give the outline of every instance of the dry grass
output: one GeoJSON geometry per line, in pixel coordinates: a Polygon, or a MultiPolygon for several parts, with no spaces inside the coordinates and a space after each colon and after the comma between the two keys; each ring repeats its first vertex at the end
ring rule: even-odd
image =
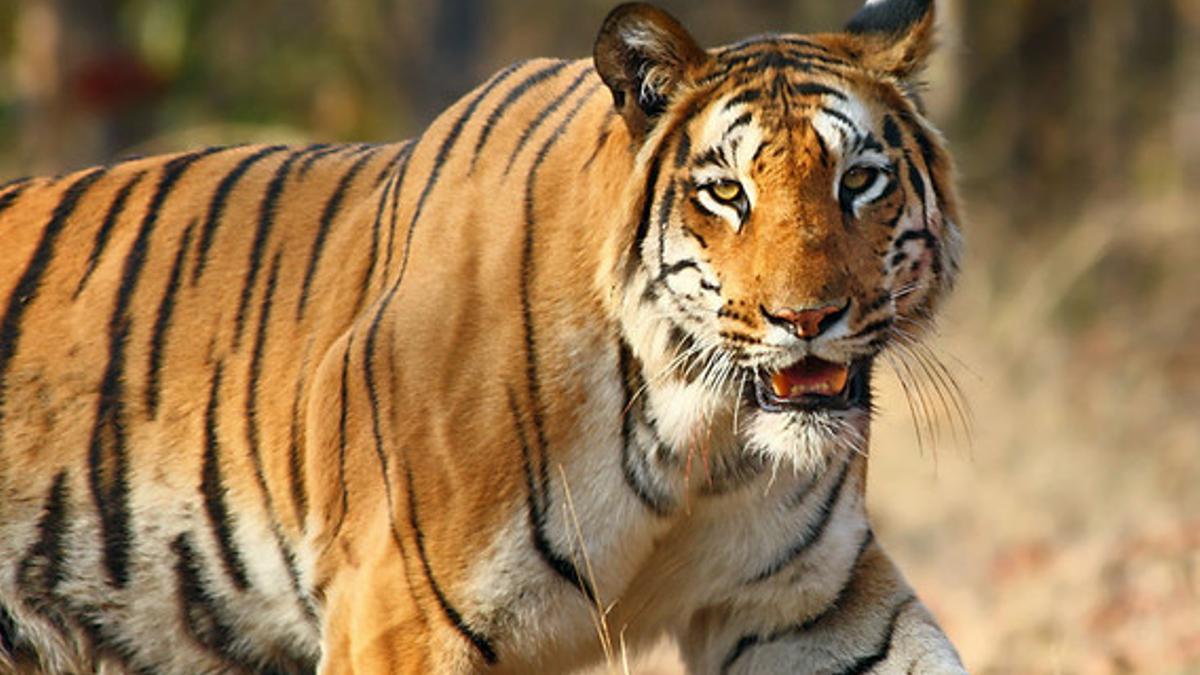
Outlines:
{"type": "Polygon", "coordinates": [[[1023,272],[1006,288],[980,273],[970,274],[943,324],[952,327],[935,343],[957,372],[976,413],[973,449],[946,451],[920,462],[894,397],[878,427],[870,488],[873,513],[883,539],[955,640],[973,673],[1200,673],[1200,415],[1200,294],[1200,236],[1179,195],[1137,205],[1101,204],[1056,240],[1035,250],[975,248],[972,270],[1001,255],[1018,256],[1008,263],[1023,272]]]}

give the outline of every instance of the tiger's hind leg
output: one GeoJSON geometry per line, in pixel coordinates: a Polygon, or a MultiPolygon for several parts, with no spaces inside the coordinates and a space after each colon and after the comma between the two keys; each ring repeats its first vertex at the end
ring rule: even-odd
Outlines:
{"type": "Polygon", "coordinates": [[[831,602],[814,612],[797,616],[792,624],[764,625],[763,616],[780,616],[780,608],[748,605],[715,607],[697,613],[681,639],[691,673],[740,675],[795,672],[961,674],[966,672],[953,646],[873,537],[866,544],[841,588],[837,590],[831,602]]]}

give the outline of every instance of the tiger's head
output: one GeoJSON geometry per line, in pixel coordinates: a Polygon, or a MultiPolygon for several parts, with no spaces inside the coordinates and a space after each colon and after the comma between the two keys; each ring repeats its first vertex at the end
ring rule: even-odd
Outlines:
{"type": "Polygon", "coordinates": [[[605,20],[595,47],[594,61],[634,144],[637,162],[627,191],[637,208],[618,266],[623,331],[652,377],[651,387],[659,393],[658,423],[678,446],[695,435],[695,426],[732,417],[736,436],[763,456],[801,466],[821,460],[836,447],[862,448],[870,412],[870,375],[874,358],[895,342],[918,339],[959,270],[960,238],[951,163],[938,133],[925,121],[915,82],[932,47],[933,0],[871,0],[839,34],[765,35],[711,51],[701,49],[678,22],[660,10],[644,4],[620,5],[605,20]]]}

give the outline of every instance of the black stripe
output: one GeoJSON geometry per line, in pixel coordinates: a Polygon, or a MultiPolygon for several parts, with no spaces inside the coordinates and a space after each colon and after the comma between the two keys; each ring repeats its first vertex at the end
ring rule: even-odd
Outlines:
{"type": "Polygon", "coordinates": [[[847,340],[860,339],[873,333],[888,330],[893,324],[895,319],[889,316],[871,323],[866,326],[852,335],[845,338],[847,340]]]}
{"type": "Polygon", "coordinates": [[[405,185],[405,179],[417,146],[422,138],[418,137],[410,142],[410,149],[399,168],[398,175],[392,195],[390,224],[384,264],[383,277],[385,281],[390,269],[394,254],[395,236],[399,212],[399,204],[405,185]]]}
{"type": "MultiPolygon", "coordinates": [[[[380,304],[372,326],[373,330],[399,290],[405,277],[416,225],[423,211],[425,202],[439,178],[441,169],[460,136],[463,129],[485,96],[521,65],[515,64],[493,78],[466,106],[440,145],[428,177],[416,204],[407,232],[404,251],[397,278],[380,304]]],[[[333,530],[336,536],[348,507],[348,490],[345,480],[345,462],[347,410],[345,403],[348,390],[346,379],[349,366],[350,347],[354,339],[351,333],[343,359],[341,415],[339,425],[339,482],[342,492],[341,512],[333,530]]],[[[394,198],[399,196],[404,175],[411,159],[411,153],[402,168],[394,198]]],[[[419,137],[413,141],[413,153],[420,141],[419,137]]],[[[385,267],[390,265],[391,245],[385,267]]]]}
{"type": "Polygon", "coordinates": [[[741,637],[723,661],[720,671],[721,675],[725,675],[740,658],[748,651],[752,648],[757,646],[763,642],[763,638],[756,634],[751,634],[741,637]]]}
{"type": "Polygon", "coordinates": [[[676,181],[669,183],[659,207],[658,214],[658,260],[661,280],[666,265],[665,260],[665,239],[670,215],[675,205],[677,186],[676,181]]]}
{"type": "Polygon", "coordinates": [[[908,178],[912,188],[914,196],[918,198],[922,205],[921,214],[922,223],[925,223],[927,211],[926,206],[926,201],[925,182],[917,168],[911,157],[906,155],[906,162],[908,170],[908,178]]]}
{"type": "Polygon", "coordinates": [[[146,175],[146,171],[139,171],[120,188],[109,208],[103,221],[95,236],[92,249],[89,255],[86,268],[78,283],[72,299],[77,299],[82,292],[87,282],[97,266],[99,259],[103,253],[110,238],[111,233],[125,207],[130,194],[146,175]]]}
{"type": "MultiPolygon", "coordinates": [[[[235,318],[234,349],[238,350],[243,335],[251,296],[260,270],[267,242],[276,217],[278,204],[295,161],[311,150],[305,149],[291,153],[276,169],[260,204],[255,234],[248,260],[246,273],[235,318]]],[[[369,158],[367,154],[360,163],[369,158]]],[[[306,282],[311,281],[306,276],[306,282]]]]}
{"type": "Polygon", "coordinates": [[[340,489],[340,509],[336,521],[331,529],[330,539],[337,537],[343,524],[349,508],[349,489],[346,480],[346,456],[348,444],[349,383],[348,379],[351,354],[354,342],[354,332],[348,334],[345,351],[342,359],[339,394],[338,458],[338,481],[340,489]]]}
{"type": "Polygon", "coordinates": [[[677,169],[681,168],[686,164],[691,152],[692,144],[690,134],[685,128],[681,133],[676,147],[675,160],[675,166],[677,169]]]}
{"type": "Polygon", "coordinates": [[[669,277],[689,269],[693,270],[700,271],[700,266],[695,260],[689,259],[684,259],[667,265],[665,263],[655,283],[663,283],[669,277]]]}
{"type": "Polygon", "coordinates": [[[853,583],[859,572],[859,568],[867,550],[875,541],[874,531],[868,528],[861,541],[849,566],[849,570],[836,595],[825,607],[802,622],[774,634],[767,639],[775,640],[785,635],[802,633],[810,630],[831,616],[840,609],[845,607],[845,602],[853,587],[853,583]]]}
{"type": "Polygon", "coordinates": [[[722,675],[726,674],[741,656],[754,647],[779,641],[786,638],[798,636],[812,629],[845,605],[845,601],[856,577],[865,552],[874,541],[874,532],[868,529],[849,567],[849,571],[834,597],[825,607],[804,621],[773,632],[767,635],[749,634],[741,637],[723,661],[720,671],[722,675]]]}
{"type": "Polygon", "coordinates": [[[297,379],[293,401],[290,427],[289,458],[289,483],[293,507],[300,531],[305,531],[308,507],[308,500],[306,488],[304,481],[305,467],[305,459],[301,446],[302,427],[301,422],[301,403],[303,399],[304,390],[303,367],[297,379]]]}
{"type": "Polygon", "coordinates": [[[842,101],[847,101],[846,95],[842,92],[825,85],[814,82],[798,82],[790,85],[790,90],[794,95],[803,96],[830,96],[842,101]]]}
{"type": "MultiPolygon", "coordinates": [[[[18,628],[14,618],[6,606],[0,603],[0,654],[10,657],[19,656],[18,649],[26,646],[18,634],[18,628]]],[[[20,656],[26,656],[35,657],[31,654],[20,654],[20,656]]]]}
{"type": "MultiPolygon", "coordinates": [[[[377,310],[368,331],[364,352],[364,376],[368,391],[369,402],[371,407],[373,440],[385,491],[389,525],[393,541],[400,553],[406,578],[411,588],[415,588],[415,583],[411,577],[408,561],[408,551],[395,519],[394,500],[390,469],[382,432],[379,395],[375,377],[375,344],[383,315],[397,287],[393,287],[377,310]]],[[[421,615],[422,621],[426,621],[424,609],[418,604],[417,609],[421,615]]]]}
{"type": "Polygon", "coordinates": [[[30,177],[13,181],[4,185],[0,189],[8,189],[0,197],[0,215],[13,206],[19,198],[28,188],[32,180],[30,177]]]}
{"type": "Polygon", "coordinates": [[[852,131],[857,134],[859,130],[858,126],[848,117],[839,111],[833,109],[826,106],[820,107],[820,112],[836,119],[840,121],[852,131]]]}
{"type": "Polygon", "coordinates": [[[918,146],[926,169],[930,174],[930,179],[935,196],[940,202],[943,198],[941,190],[936,180],[934,173],[939,160],[934,144],[919,122],[910,116],[905,117],[910,123],[909,130],[918,146]]]}
{"type": "MultiPolygon", "coordinates": [[[[373,151],[364,154],[344,173],[335,190],[328,200],[323,210],[305,274],[297,307],[296,321],[302,320],[316,273],[330,229],[350,187],[357,175],[374,156],[373,151]]],[[[270,206],[265,199],[259,229],[251,255],[251,266],[243,290],[243,301],[239,308],[239,329],[249,293],[261,261],[261,251],[274,216],[274,201],[269,194],[270,206]]]]}
{"type": "Polygon", "coordinates": [[[759,100],[763,93],[757,89],[746,89],[729,99],[724,106],[724,110],[729,110],[737,106],[753,102],[759,100]]]}
{"type": "Polygon", "coordinates": [[[818,509],[814,520],[806,524],[801,538],[763,570],[749,579],[746,583],[756,583],[766,580],[784,569],[820,540],[833,516],[834,510],[845,485],[853,460],[848,458],[844,463],[832,486],[830,487],[818,509]]]}
{"type": "Polygon", "coordinates": [[[22,592],[45,599],[52,597],[57,587],[64,579],[64,546],[68,531],[68,505],[69,495],[67,483],[67,473],[65,469],[57,473],[45,500],[42,515],[37,527],[38,537],[35,543],[28,551],[18,566],[17,583],[22,592]]]}
{"type": "Polygon", "coordinates": [[[870,151],[883,152],[884,148],[872,132],[867,131],[859,140],[854,152],[870,151]]]}
{"type": "Polygon", "coordinates": [[[257,484],[263,498],[263,506],[270,523],[270,529],[280,552],[294,592],[301,608],[312,621],[316,622],[316,614],[307,595],[303,592],[294,553],[281,532],[272,494],[266,479],[261,453],[259,431],[258,404],[262,366],[272,307],[274,303],[282,257],[282,252],[277,252],[273,258],[269,272],[253,349],[247,388],[245,413],[247,442],[257,484]]]}
{"type": "Polygon", "coordinates": [[[328,156],[349,151],[361,151],[361,146],[345,144],[333,144],[331,145],[324,145],[310,154],[300,166],[298,172],[299,177],[305,177],[316,162],[328,156]]]}
{"type": "MultiPolygon", "coordinates": [[[[729,133],[741,127],[749,125],[753,119],[753,113],[747,112],[741,115],[733,121],[725,131],[723,136],[728,136],[729,133]]],[[[734,149],[736,155],[736,145],[734,149]]]]}
{"type": "Polygon", "coordinates": [[[820,152],[821,162],[824,165],[829,165],[831,162],[831,154],[828,146],[825,140],[821,134],[809,120],[809,126],[812,131],[812,135],[816,140],[820,152]]]}
{"type": "Polygon", "coordinates": [[[823,53],[832,54],[827,46],[802,38],[773,34],[764,34],[751,37],[729,46],[722,54],[729,53],[757,46],[768,45],[782,45],[814,50],[823,53]]]}
{"type": "MultiPolygon", "coordinates": [[[[541,147],[534,159],[527,176],[524,201],[525,211],[525,228],[520,279],[520,293],[525,337],[526,369],[532,417],[539,451],[545,458],[548,445],[544,430],[537,361],[535,326],[533,316],[531,290],[535,269],[534,247],[535,241],[534,231],[536,223],[535,210],[535,188],[538,171],[549,153],[582,106],[599,87],[593,86],[579,97],[576,103],[541,147]]],[[[547,469],[543,462],[543,483],[548,483],[547,469]]]]}
{"type": "Polygon", "coordinates": [[[762,51],[722,60],[721,64],[725,68],[712,76],[716,79],[756,76],[769,69],[780,71],[788,70],[806,73],[838,73],[836,67],[846,67],[846,62],[818,55],[770,50],[762,51]]]}
{"type": "Polygon", "coordinates": [[[888,231],[893,231],[907,211],[907,205],[901,200],[898,204],[893,215],[891,217],[887,218],[882,221],[884,229],[888,231]]]}
{"type": "MultiPolygon", "coordinates": [[[[76,627],[86,635],[87,648],[96,661],[110,661],[119,664],[118,672],[125,672],[131,675],[158,675],[160,671],[153,667],[134,663],[143,659],[135,659],[135,650],[124,637],[115,634],[119,628],[114,626],[105,609],[97,605],[80,603],[70,606],[67,610],[76,627]]],[[[67,619],[66,615],[58,614],[64,624],[67,619]]]]}
{"type": "Polygon", "coordinates": [[[260,203],[255,235],[250,251],[246,276],[243,284],[235,320],[234,349],[238,349],[244,330],[250,297],[261,267],[262,259],[268,237],[276,216],[278,202],[282,194],[295,162],[305,155],[313,152],[312,146],[292,152],[275,170],[260,203]]]}
{"type": "MultiPolygon", "coordinates": [[[[361,282],[358,295],[353,306],[353,315],[358,315],[367,296],[371,280],[379,264],[378,255],[380,245],[383,216],[386,209],[389,195],[395,200],[402,178],[402,172],[393,175],[381,192],[371,232],[371,246],[367,257],[370,262],[361,282]]],[[[406,166],[413,147],[413,143],[405,143],[397,157],[392,161],[403,162],[406,166]]]]}
{"type": "Polygon", "coordinates": [[[904,232],[897,238],[892,247],[897,250],[902,249],[909,241],[916,240],[920,241],[930,248],[936,247],[937,243],[935,237],[929,230],[923,229],[911,229],[904,232]]]}
{"type": "MultiPolygon", "coordinates": [[[[620,378],[622,386],[623,402],[621,409],[622,465],[623,475],[627,485],[643,505],[657,516],[664,517],[670,515],[674,506],[669,495],[664,494],[657,486],[647,483],[645,473],[650,470],[647,459],[640,449],[634,447],[635,426],[638,422],[633,411],[633,396],[641,390],[644,383],[636,359],[625,340],[619,340],[617,345],[620,378]]],[[[644,402],[639,408],[639,413],[644,407],[644,402]]]]}
{"type": "Polygon", "coordinates": [[[916,601],[914,597],[909,596],[894,609],[887,626],[878,646],[872,654],[860,658],[841,670],[835,675],[861,675],[868,672],[888,658],[900,617],[904,611],[916,601]]]}
{"type": "MultiPolygon", "coordinates": [[[[536,340],[531,297],[531,285],[536,268],[533,254],[535,218],[534,192],[538,171],[551,150],[583,105],[599,87],[594,86],[580,95],[576,103],[539,149],[527,174],[524,203],[525,209],[525,228],[519,289],[523,319],[526,359],[526,374],[530,404],[530,413],[535,432],[536,447],[540,458],[540,488],[535,490],[530,462],[526,462],[526,476],[530,494],[530,516],[533,528],[535,548],[552,569],[577,588],[592,602],[595,598],[594,590],[571,562],[554,551],[545,533],[545,511],[549,510],[549,478],[547,456],[548,442],[545,436],[537,361],[536,340]],[[541,493],[540,506],[534,494],[541,493]]],[[[518,417],[517,424],[523,451],[528,459],[529,447],[518,417]]],[[[516,415],[515,401],[510,397],[510,403],[516,415]]]]}
{"type": "Polygon", "coordinates": [[[661,153],[664,146],[660,146],[659,151],[653,156],[648,171],[642,198],[642,207],[633,243],[629,252],[629,257],[626,270],[626,277],[632,276],[639,262],[644,241],[649,232],[652,209],[654,203],[653,194],[661,168],[661,153]]]}
{"type": "Polygon", "coordinates": [[[35,179],[33,176],[22,176],[20,177],[8,180],[0,184],[0,192],[6,191],[5,196],[12,192],[19,192],[29,187],[35,179]]]}
{"type": "Polygon", "coordinates": [[[581,168],[581,172],[588,169],[599,155],[611,135],[613,122],[618,114],[611,108],[606,115],[600,134],[599,134],[592,153],[584,163],[581,168]]]}
{"type": "Polygon", "coordinates": [[[377,174],[374,183],[377,186],[392,175],[396,168],[401,162],[406,160],[410,153],[413,145],[412,141],[404,141],[397,144],[398,150],[393,156],[380,170],[377,174]]]}
{"type": "Polygon", "coordinates": [[[899,186],[898,181],[893,178],[895,177],[890,177],[883,191],[879,195],[872,199],[870,203],[878,203],[891,197],[897,190],[899,186]]]}
{"type": "Polygon", "coordinates": [[[546,565],[568,583],[580,590],[593,603],[595,598],[594,590],[571,561],[555,550],[546,532],[547,522],[546,512],[550,509],[549,479],[544,451],[540,453],[539,467],[533,467],[534,456],[514,394],[510,387],[508,391],[509,406],[522,455],[523,469],[527,492],[527,511],[534,548],[546,565]],[[540,479],[534,474],[540,474],[540,479]]]}
{"type": "Polygon", "coordinates": [[[223,176],[216,189],[210,202],[198,245],[195,266],[193,270],[192,285],[198,284],[206,268],[211,247],[223,216],[225,206],[234,188],[249,169],[258,162],[271,155],[284,150],[284,146],[277,145],[263,148],[239,161],[232,169],[223,176]]]}
{"type": "Polygon", "coordinates": [[[224,569],[237,589],[244,591],[250,587],[244,563],[234,541],[236,522],[225,501],[227,489],[223,483],[220,466],[219,416],[220,408],[220,388],[223,375],[223,363],[217,362],[211,382],[210,394],[205,413],[205,442],[200,490],[203,496],[205,510],[218,546],[224,569]]]}
{"type": "Polygon", "coordinates": [[[247,445],[254,470],[256,481],[263,494],[264,508],[273,524],[277,522],[272,496],[267,484],[261,454],[258,409],[258,401],[260,394],[260,382],[262,375],[262,365],[270,322],[271,311],[274,303],[282,254],[278,251],[273,258],[268,275],[252,352],[245,402],[246,434],[247,445]]]}
{"type": "Polygon", "coordinates": [[[3,318],[0,322],[0,428],[4,419],[7,388],[7,374],[12,360],[16,353],[21,334],[21,324],[25,311],[34,301],[40,289],[42,280],[54,258],[57,241],[67,222],[90,187],[104,175],[104,169],[96,168],[81,176],[64,191],[48,222],[42,229],[42,235],[26,269],[18,280],[10,296],[3,318]]]}
{"type": "Polygon", "coordinates": [[[158,309],[150,343],[145,401],[148,416],[152,419],[156,418],[160,394],[161,367],[168,333],[175,306],[175,299],[181,284],[182,272],[187,251],[190,246],[197,221],[193,220],[186,228],[181,238],[168,278],[168,282],[158,309]]]}
{"type": "Polygon", "coordinates": [[[411,468],[406,461],[404,466],[408,501],[409,522],[414,534],[418,557],[421,563],[423,572],[433,593],[443,613],[459,633],[472,644],[488,664],[497,664],[497,654],[489,639],[471,628],[465,621],[462,615],[449,600],[435,577],[424,543],[424,534],[420,524],[415,487],[411,468]]]}
{"type": "Polygon", "coordinates": [[[587,67],[572,81],[570,85],[541,110],[527,126],[523,131],[510,155],[504,171],[505,176],[509,173],[518,155],[536,131],[552,113],[562,106],[564,102],[584,81],[589,76],[594,72],[591,67],[587,67]]]}
{"type": "Polygon", "coordinates": [[[702,249],[708,249],[708,244],[705,238],[686,224],[682,228],[683,232],[695,239],[702,249]]]}
{"type": "Polygon", "coordinates": [[[126,348],[133,322],[129,309],[146,261],[151,240],[165,201],[188,168],[203,157],[219,152],[219,147],[178,156],[166,162],[135,239],[126,256],[114,308],[108,324],[109,356],[101,382],[94,425],[89,446],[89,483],[100,520],[105,566],[111,582],[118,587],[125,587],[129,580],[129,553],[134,541],[129,501],[128,463],[126,443],[126,410],[124,372],[126,348]]]}
{"type": "Polygon", "coordinates": [[[902,145],[903,139],[899,128],[894,118],[890,113],[884,116],[883,130],[884,138],[888,146],[893,149],[898,148],[902,145]]]}
{"type": "MultiPolygon", "coordinates": [[[[481,152],[497,123],[506,111],[533,87],[555,75],[568,65],[568,61],[557,61],[536,71],[514,86],[490,114],[485,122],[475,146],[468,174],[473,173],[481,152]]],[[[522,63],[511,66],[486,87],[472,103],[477,104],[486,93],[512,74],[522,63]]]]}
{"type": "Polygon", "coordinates": [[[375,374],[376,342],[386,304],[375,313],[368,331],[364,351],[364,377],[367,388],[371,412],[372,429],[374,445],[385,493],[389,523],[394,541],[404,556],[406,547],[405,547],[394,517],[395,511],[390,469],[382,432],[379,394],[375,374]]]}
{"type": "Polygon", "coordinates": [[[382,303],[380,311],[385,309],[400,286],[405,276],[416,226],[423,212],[427,199],[440,178],[441,170],[460,137],[465,126],[488,93],[515,72],[522,64],[518,63],[509,67],[497,75],[468,102],[461,115],[457,118],[439,147],[429,171],[428,177],[417,200],[407,232],[398,277],[382,303]]]}
{"type": "Polygon", "coordinates": [[[225,660],[237,662],[235,644],[240,640],[237,632],[226,621],[227,611],[217,596],[206,587],[204,580],[204,569],[187,532],[179,534],[172,542],[171,549],[177,559],[174,568],[176,579],[182,623],[191,637],[200,645],[225,660]]]}
{"type": "Polygon", "coordinates": [[[694,195],[689,197],[688,201],[702,214],[712,217],[716,217],[718,215],[714,213],[697,198],[694,195]]]}

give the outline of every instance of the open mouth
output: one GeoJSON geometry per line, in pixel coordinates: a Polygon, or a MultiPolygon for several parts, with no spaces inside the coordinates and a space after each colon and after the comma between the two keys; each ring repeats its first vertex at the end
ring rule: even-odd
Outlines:
{"type": "Polygon", "coordinates": [[[755,401],[759,407],[768,412],[838,410],[845,410],[855,407],[866,407],[869,397],[868,379],[870,368],[870,361],[865,359],[846,364],[836,363],[809,356],[784,369],[766,374],[754,381],[755,401]]]}

